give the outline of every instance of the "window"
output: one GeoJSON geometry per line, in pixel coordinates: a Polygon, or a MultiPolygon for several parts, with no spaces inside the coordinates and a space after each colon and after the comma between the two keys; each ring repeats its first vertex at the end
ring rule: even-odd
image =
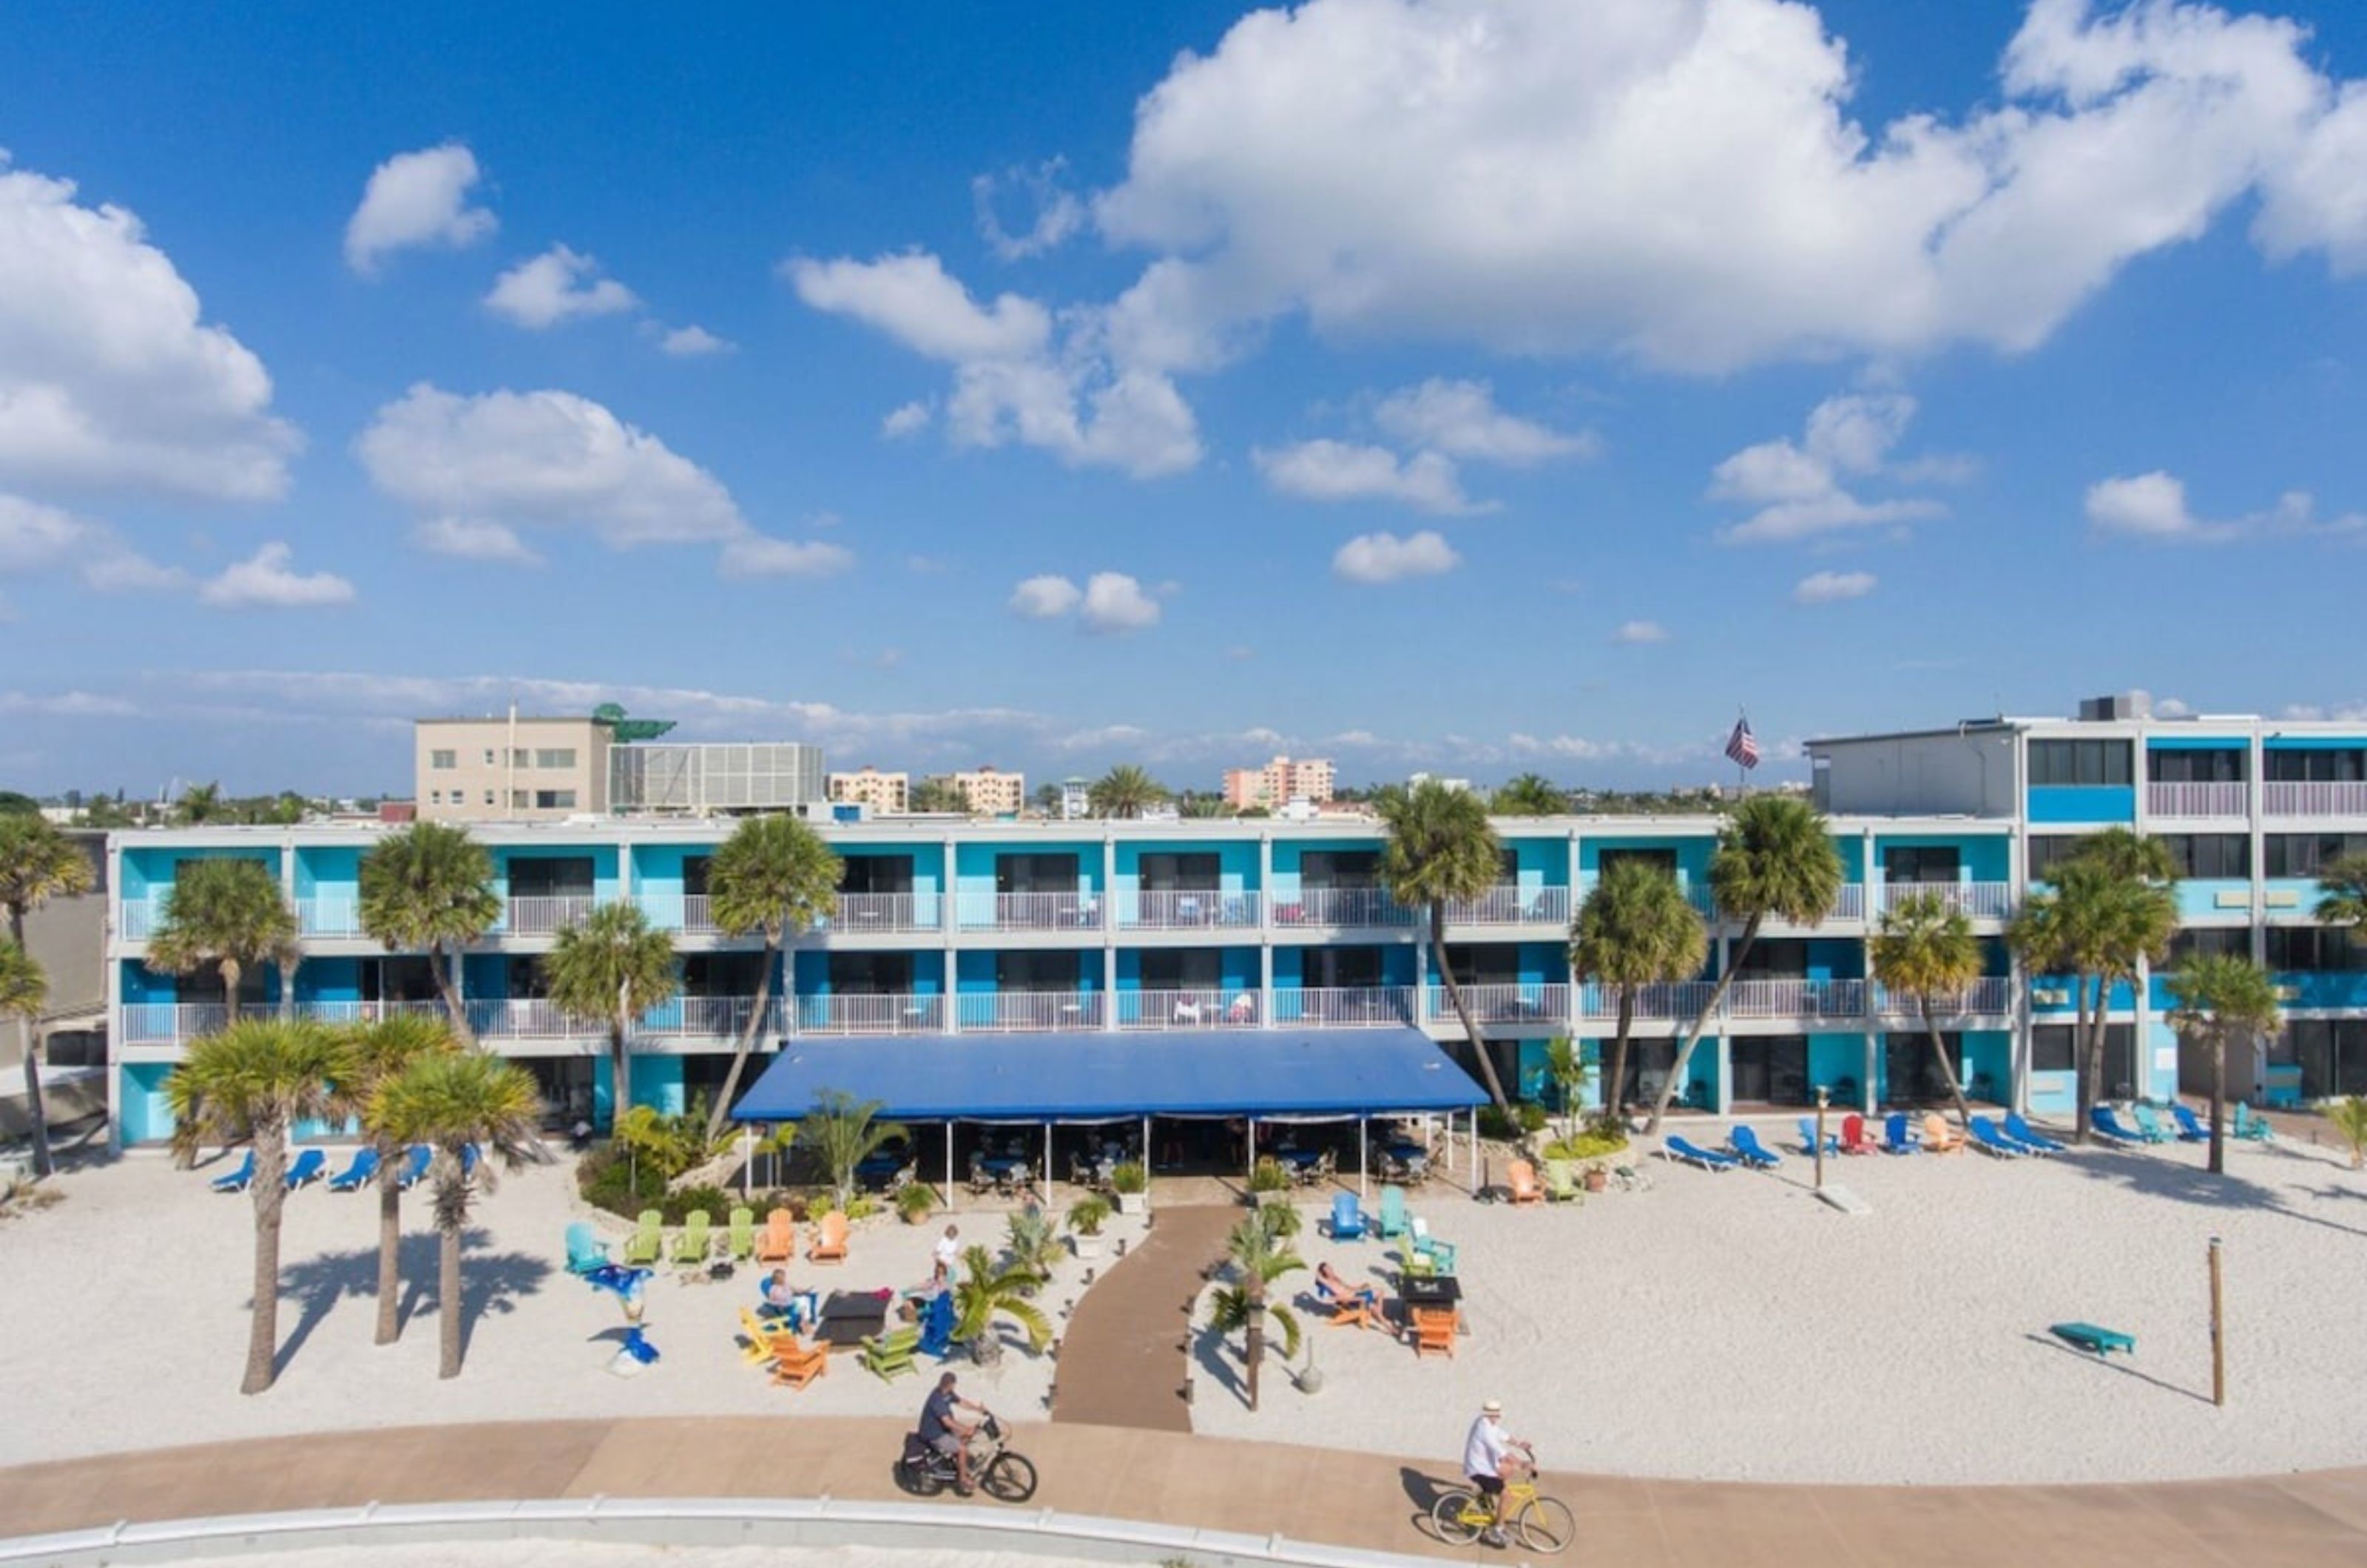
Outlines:
{"type": "Polygon", "coordinates": [[[1215,990],[1223,987],[1222,952],[1215,949],[1146,950],[1140,956],[1140,987],[1144,990],[1215,990]]]}
{"type": "Polygon", "coordinates": [[[511,897],[593,897],[595,887],[595,860],[588,856],[515,856],[507,863],[507,877],[511,897]]]}
{"type": "Polygon", "coordinates": [[[996,955],[996,985],[999,991],[1028,993],[1070,993],[1080,989],[1081,956],[1076,951],[1003,952],[996,955]]]}
{"type": "Polygon", "coordinates": [[[571,748],[539,749],[535,752],[535,767],[546,770],[571,770],[576,766],[576,752],[571,748]]]}
{"type": "Polygon", "coordinates": [[[2339,748],[2301,750],[2271,748],[2264,752],[2264,774],[2269,782],[2295,783],[2358,782],[2367,777],[2367,748],[2339,748]]]}
{"type": "Polygon", "coordinates": [[[496,798],[495,792],[489,788],[483,791],[483,805],[489,807],[496,805],[496,798]]]}
{"type": "Polygon", "coordinates": [[[2264,843],[2264,874],[2272,878],[2314,878],[2331,863],[2349,855],[2367,853],[2367,833],[2268,835],[2264,843]]]}
{"type": "Polygon", "coordinates": [[[2075,1028],[2070,1025],[2034,1025],[2031,1032],[2031,1069],[2039,1072],[2067,1072],[2075,1070],[2075,1028]]]}
{"type": "Polygon", "coordinates": [[[2175,968],[2192,957],[2223,956],[2248,959],[2250,952],[2249,931],[2242,928],[2208,928],[2181,930],[2174,933],[2169,943],[2165,968],[2175,968]]]}
{"type": "MultiPolygon", "coordinates": [[[[1521,983],[1521,947],[1517,943],[1453,944],[1445,948],[1445,957],[1459,986],[1515,986],[1521,983]]],[[[1433,982],[1443,984],[1441,977],[1433,976],[1433,982]]]]}
{"type": "Polygon", "coordinates": [[[2149,749],[2146,755],[2148,781],[2158,783],[2240,783],[2246,779],[2247,752],[2240,749],[2149,749]]]}
{"type": "Polygon", "coordinates": [[[2267,932],[2267,967],[2275,972],[2342,972],[2367,969],[2367,945],[2341,928],[2271,927],[2267,932]]]}
{"type": "Polygon", "coordinates": [[[531,798],[530,792],[523,789],[511,791],[510,800],[511,807],[515,809],[527,809],[531,798]]]}
{"type": "Polygon", "coordinates": [[[2054,866],[2075,849],[2080,840],[2078,837],[2056,836],[2052,837],[2033,837],[2027,843],[2027,874],[2033,883],[2052,881],[2054,866]]]}
{"type": "Polygon", "coordinates": [[[1141,855],[1139,864],[1139,886],[1143,892],[1215,892],[1220,887],[1220,857],[1215,853],[1184,853],[1153,852],[1141,855]]]}
{"type": "Polygon", "coordinates": [[[1598,857],[1599,874],[1606,875],[1619,863],[1632,862],[1648,865],[1673,879],[1677,873],[1677,852],[1672,849],[1637,848],[1605,849],[1601,851],[1598,857]]]}
{"type": "Polygon", "coordinates": [[[709,894],[709,880],[712,860],[711,855],[685,855],[682,864],[683,891],[685,897],[700,897],[709,894]]]}
{"type": "Polygon", "coordinates": [[[1308,889],[1367,890],[1378,887],[1379,852],[1376,851],[1308,851],[1301,857],[1302,886],[1308,889]]]}
{"type": "Polygon", "coordinates": [[[524,747],[510,750],[510,762],[513,767],[523,768],[530,766],[531,751],[524,747]]]}
{"type": "Polygon", "coordinates": [[[456,769],[457,765],[457,751],[449,749],[431,750],[431,768],[441,771],[456,769]]]}
{"type": "Polygon", "coordinates": [[[839,891],[849,894],[908,895],[913,892],[915,861],[912,855],[883,854],[848,854],[844,860],[839,891]]]}
{"type": "Polygon", "coordinates": [[[494,765],[497,760],[497,751],[493,749],[489,748],[484,750],[482,756],[483,763],[488,766],[494,765]]]}
{"type": "Polygon", "coordinates": [[[431,805],[442,805],[443,793],[440,789],[435,789],[430,792],[431,805]]]}
{"type": "MultiPolygon", "coordinates": [[[[2105,1060],[2101,1093],[2110,1099],[2126,1096],[2134,1073],[2134,1026],[2126,1023],[2109,1023],[2104,1033],[2105,1060]]],[[[2032,1071],[2077,1071],[2076,1029],[2070,1024],[2034,1025],[2032,1030],[2032,1071]]]]}
{"type": "Polygon", "coordinates": [[[541,790],[535,792],[534,804],[537,809],[551,809],[572,810],[576,803],[576,792],[571,789],[565,790],[541,790]]]}
{"type": "Polygon", "coordinates": [[[1961,861],[1959,850],[1954,846],[1889,846],[1883,850],[1884,881],[1890,884],[1956,883],[1959,879],[1961,861]]]}
{"type": "Polygon", "coordinates": [[[2180,879],[2227,879],[2250,877],[2249,838],[2239,834],[2164,834],[2157,837],[2168,852],[2180,879]]]}
{"type": "Polygon", "coordinates": [[[827,955],[829,989],[833,994],[870,996],[903,995],[913,992],[913,956],[910,953],[832,953],[827,955]]]}
{"type": "Polygon", "coordinates": [[[2131,784],[2131,744],[2124,740],[2032,739],[2029,743],[2029,783],[2033,786],[2124,786],[2131,784]]]}

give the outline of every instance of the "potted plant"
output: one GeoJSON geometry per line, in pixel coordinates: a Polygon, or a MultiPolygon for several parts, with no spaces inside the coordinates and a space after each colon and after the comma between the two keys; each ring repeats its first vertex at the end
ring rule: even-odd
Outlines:
{"type": "Polygon", "coordinates": [[[1010,1318],[1025,1330],[1031,1352],[1040,1355],[1051,1340],[1051,1324],[1046,1314],[1027,1298],[1036,1285],[1035,1276],[1015,1262],[998,1263],[983,1247],[972,1246],[965,1251],[963,1274],[952,1283],[955,1317],[952,1340],[967,1347],[973,1360],[983,1367],[998,1362],[1002,1348],[995,1329],[997,1318],[1010,1318]]]}
{"type": "Polygon", "coordinates": [[[1066,1218],[1070,1233],[1071,1248],[1080,1258],[1099,1257],[1102,1251],[1101,1230],[1112,1213],[1109,1201],[1099,1194],[1089,1192],[1076,1201],[1069,1210],[1066,1218]]]}
{"type": "Polygon", "coordinates": [[[906,1224],[920,1224],[929,1218],[937,1204],[937,1195],[931,1186],[919,1180],[907,1183],[898,1190],[894,1200],[896,1212],[906,1224]]]}
{"type": "Polygon", "coordinates": [[[1116,1197],[1117,1211],[1122,1214],[1134,1215],[1148,1213],[1148,1168],[1140,1161],[1126,1161],[1116,1166],[1111,1175],[1111,1186],[1116,1197]]]}
{"type": "Polygon", "coordinates": [[[1287,1196],[1292,1184],[1290,1173],[1274,1158],[1267,1156],[1257,1160],[1251,1168],[1249,1184],[1252,1202],[1262,1206],[1287,1202],[1287,1196]]]}
{"type": "Polygon", "coordinates": [[[1588,1163],[1583,1171],[1582,1183],[1585,1190],[1591,1193],[1600,1193],[1606,1190],[1609,1178],[1608,1165],[1600,1159],[1588,1163]]]}

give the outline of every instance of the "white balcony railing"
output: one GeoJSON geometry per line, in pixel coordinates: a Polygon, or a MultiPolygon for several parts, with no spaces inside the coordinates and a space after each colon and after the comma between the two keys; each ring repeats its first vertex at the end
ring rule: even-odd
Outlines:
{"type": "Polygon", "coordinates": [[[507,900],[505,918],[500,931],[512,935],[552,935],[588,916],[596,905],[595,897],[568,896],[512,897],[507,900]]]}
{"type": "Polygon", "coordinates": [[[1908,897],[1936,894],[1944,908],[1959,911],[1971,919],[2003,919],[2011,913],[2011,885],[2001,882],[1899,882],[1882,885],[1882,906],[1886,909],[1908,897]]]}
{"type": "Polygon", "coordinates": [[[957,998],[957,1026],[963,1032],[1059,1032],[1097,1029],[1103,1026],[1104,996],[1099,993],[1073,992],[999,992],[965,994],[957,998]]]}
{"type": "Polygon", "coordinates": [[[840,893],[835,916],[822,924],[822,930],[851,936],[940,931],[943,923],[943,900],[933,893],[840,893]]]}
{"type": "MultiPolygon", "coordinates": [[[[1637,987],[1634,1017],[1638,1019],[1689,1021],[1699,1015],[1716,988],[1713,982],[1702,981],[1656,984],[1637,987]]],[[[1615,988],[1590,983],[1580,987],[1581,1016],[1589,1021],[1616,1021],[1620,998],[1615,988]]]]}
{"type": "Polygon", "coordinates": [[[1738,978],[1728,990],[1725,1010],[1731,1019],[1810,1021],[1825,1018],[1854,1018],[1863,1014],[1863,982],[1855,980],[1823,980],[1798,978],[1738,978]]]}
{"type": "Polygon", "coordinates": [[[1116,916],[1120,930],[1172,930],[1253,928],[1259,924],[1260,897],[1255,892],[1207,890],[1138,890],[1120,886],[1116,897],[1116,916]]]}
{"type": "MultiPolygon", "coordinates": [[[[300,1001],[296,1010],[300,1017],[329,1024],[368,1023],[397,1016],[419,1016],[443,1020],[447,1016],[443,1001],[432,998],[420,1000],[320,1000],[300,1001]]],[[[269,1013],[271,1010],[267,1006],[247,1010],[251,1012],[269,1013]]]]}
{"type": "Polygon", "coordinates": [[[1082,892],[982,893],[966,892],[957,896],[958,925],[965,930],[1026,931],[1100,930],[1103,923],[1103,902],[1097,894],[1082,892]]]}
{"type": "Polygon", "coordinates": [[[220,1031],[227,1022],[227,1008],[221,1003],[125,1003],[120,1010],[123,1043],[129,1045],[171,1043],[198,1038],[220,1031]]]}
{"type": "Polygon", "coordinates": [[[122,899],[117,904],[116,925],[117,935],[126,940],[145,941],[161,922],[164,915],[164,899],[122,899]]]}
{"type": "Polygon", "coordinates": [[[471,1031],[481,1040],[532,1038],[576,1038],[598,1036],[606,1032],[603,1021],[571,1017],[547,999],[476,998],[464,1002],[471,1031]]]}
{"type": "Polygon", "coordinates": [[[2268,817],[2301,818],[2367,817],[2367,782],[2271,782],[2264,784],[2263,809],[2268,817]]]}
{"type": "MultiPolygon", "coordinates": [[[[1477,1025],[1527,1023],[1566,1024],[1569,1019],[1570,987],[1565,983],[1498,983],[1466,985],[1461,987],[1464,1000],[1477,1025]]],[[[1426,987],[1426,1022],[1444,1025],[1460,1024],[1450,996],[1443,984],[1426,987]]]]}
{"type": "Polygon", "coordinates": [[[2152,782],[2146,785],[2146,810],[2150,817],[2167,818],[2242,818],[2249,814],[2249,785],[2242,782],[2152,782]]]}
{"type": "MultiPolygon", "coordinates": [[[[736,1042],[747,1027],[756,1000],[752,997],[680,996],[646,1012],[635,1026],[636,1036],[736,1042]]],[[[783,1032],[786,1011],[778,996],[766,998],[765,1021],[758,1037],[783,1032]]]]}
{"type": "Polygon", "coordinates": [[[1226,1027],[1256,1028],[1267,1012],[1255,990],[1206,988],[1121,990],[1112,997],[1114,1027],[1125,1031],[1166,1031],[1226,1027]]]}
{"type": "Polygon", "coordinates": [[[1500,884],[1475,899],[1448,901],[1445,919],[1450,926],[1502,926],[1533,924],[1567,927],[1570,916],[1569,889],[1565,886],[1536,886],[1526,889],[1512,884],[1500,884]]]}
{"type": "Polygon", "coordinates": [[[1274,926],[1297,928],[1321,927],[1343,928],[1401,927],[1416,924],[1420,911],[1399,905],[1379,888],[1323,888],[1285,890],[1277,886],[1273,901],[1272,916],[1274,926]]]}
{"type": "Polygon", "coordinates": [[[1795,927],[1780,916],[1771,916],[1768,925],[1804,930],[1818,930],[1829,925],[1863,921],[1866,917],[1866,886],[1861,883],[1845,883],[1838,889],[1833,907],[1822,919],[1795,927]]]}
{"type": "Polygon", "coordinates": [[[305,936],[330,938],[349,938],[366,936],[361,921],[358,900],[351,897],[316,897],[297,900],[300,933],[305,936]]]}
{"type": "Polygon", "coordinates": [[[856,1035],[943,1032],[946,1015],[944,996],[906,993],[864,995],[834,993],[798,997],[795,1010],[797,1032],[804,1035],[856,1035]]]}
{"type": "MultiPolygon", "coordinates": [[[[1961,993],[1935,996],[1933,1009],[1935,1017],[2005,1016],[2012,1008],[2011,980],[2004,976],[1987,976],[1977,979],[1961,993]]],[[[1896,992],[1877,984],[1870,987],[1874,1013],[1885,1019],[1920,1019],[1920,1002],[1915,996],[1896,992]]]]}
{"type": "Polygon", "coordinates": [[[1375,1027],[1415,1022],[1416,996],[1412,987],[1285,987],[1274,990],[1272,999],[1275,1024],[1287,1027],[1375,1027]]]}

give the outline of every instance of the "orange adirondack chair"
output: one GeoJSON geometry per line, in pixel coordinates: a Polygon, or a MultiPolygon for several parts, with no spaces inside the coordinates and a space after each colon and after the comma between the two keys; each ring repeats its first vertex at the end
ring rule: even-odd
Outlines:
{"type": "Polygon", "coordinates": [[[832,1262],[844,1262],[847,1258],[848,1232],[847,1220],[843,1213],[832,1212],[821,1218],[816,1234],[809,1244],[808,1260],[814,1263],[832,1262]]]}
{"type": "Polygon", "coordinates": [[[1513,1160],[1507,1167],[1507,1177],[1513,1204],[1544,1203],[1546,1194],[1534,1166],[1526,1160],[1513,1160]]]}
{"type": "Polygon", "coordinates": [[[792,1335],[776,1337],[777,1353],[775,1359],[772,1384],[802,1388],[827,1371],[828,1357],[821,1346],[801,1344],[792,1335]]]}
{"type": "Polygon", "coordinates": [[[756,1239],[754,1256],[757,1262],[786,1262],[793,1260],[795,1256],[795,1224],[792,1213],[785,1208],[775,1208],[768,1213],[765,1227],[756,1239]]]}
{"type": "Polygon", "coordinates": [[[1411,1314],[1414,1343],[1418,1357],[1426,1352],[1438,1351],[1454,1358],[1458,1314],[1454,1307],[1418,1308],[1411,1314]]]}
{"type": "Polygon", "coordinates": [[[1962,1152],[1967,1145],[1967,1141],[1962,1134],[1951,1130],[1936,1111],[1925,1113],[1922,1125],[1922,1146],[1927,1152],[1944,1153],[1962,1152]]]}

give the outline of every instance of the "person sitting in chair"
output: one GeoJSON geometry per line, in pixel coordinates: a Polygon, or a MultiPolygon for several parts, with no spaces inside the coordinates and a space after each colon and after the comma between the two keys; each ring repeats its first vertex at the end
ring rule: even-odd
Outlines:
{"type": "Polygon", "coordinates": [[[1318,1264],[1317,1280],[1321,1292],[1339,1303],[1361,1306],[1370,1311],[1378,1312],[1380,1303],[1376,1291],[1374,1286],[1353,1287],[1326,1261],[1318,1264]]]}
{"type": "Polygon", "coordinates": [[[799,1328],[810,1311],[809,1292],[798,1291],[787,1280],[785,1269],[776,1269],[765,1280],[762,1288],[762,1301],[758,1309],[759,1318],[782,1320],[793,1330],[799,1328]]]}

